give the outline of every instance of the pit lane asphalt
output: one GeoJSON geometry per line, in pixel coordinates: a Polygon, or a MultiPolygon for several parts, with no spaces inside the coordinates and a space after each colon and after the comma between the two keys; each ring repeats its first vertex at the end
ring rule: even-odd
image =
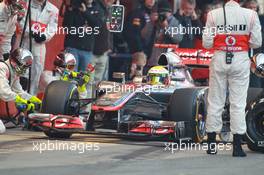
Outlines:
{"type": "Polygon", "coordinates": [[[0,136],[0,175],[109,175],[113,174],[118,175],[124,175],[128,174],[135,175],[145,175],[149,174],[154,175],[166,174],[179,175],[199,174],[204,175],[233,174],[246,175],[250,174],[259,175],[264,173],[264,158],[263,154],[255,153],[250,151],[244,146],[248,154],[248,158],[235,158],[231,157],[231,151],[220,151],[218,155],[214,156],[205,154],[203,150],[181,151],[176,151],[173,153],[166,148],[165,143],[149,141],[135,141],[121,139],[107,136],[89,135],[74,135],[72,139],[68,140],[52,140],[48,141],[46,136],[40,132],[21,131],[21,129],[9,129],[6,134],[0,136]],[[48,150],[41,153],[35,146],[39,144],[49,144],[47,143],[75,145],[90,145],[94,146],[91,151],[90,147],[83,153],[79,153],[83,149],[78,150],[74,150],[77,146],[69,150],[48,150]]]}

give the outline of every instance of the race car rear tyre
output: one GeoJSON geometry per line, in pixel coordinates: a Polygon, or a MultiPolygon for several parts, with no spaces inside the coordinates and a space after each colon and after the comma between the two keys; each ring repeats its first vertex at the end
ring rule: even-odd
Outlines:
{"type": "Polygon", "coordinates": [[[79,98],[79,96],[77,88],[75,84],[68,82],[58,80],[60,81],[54,81],[48,85],[45,91],[41,112],[41,113],[45,113],[57,115],[59,114],[64,115],[73,115],[77,113],[79,109],[79,106],[77,101],[79,98]],[[77,99],[73,102],[72,99],[77,99]]]}
{"type": "Polygon", "coordinates": [[[247,103],[248,105],[251,104],[262,95],[263,91],[263,88],[249,88],[248,91],[247,99],[247,103]]]}
{"type": "MultiPolygon", "coordinates": [[[[223,123],[223,127],[221,133],[219,135],[221,141],[228,143],[233,141],[233,134],[231,133],[230,124],[230,107],[229,100],[227,104],[226,102],[225,110],[222,117],[223,123]]],[[[247,105],[246,110],[251,107],[249,106],[262,94],[263,90],[262,88],[249,88],[248,90],[247,101],[247,105]]],[[[228,96],[227,99],[228,101],[228,96]]]]}
{"type": "Polygon", "coordinates": [[[264,153],[264,98],[257,100],[250,108],[247,112],[246,119],[247,127],[246,138],[248,146],[249,149],[253,151],[260,152],[264,153]]]}
{"type": "Polygon", "coordinates": [[[69,139],[72,135],[72,133],[68,133],[58,132],[44,131],[44,134],[50,138],[59,139],[69,139]]]}
{"type": "Polygon", "coordinates": [[[188,136],[192,137],[192,141],[199,143],[203,141],[204,136],[206,135],[205,128],[206,112],[206,108],[207,104],[206,99],[207,90],[203,88],[187,88],[185,89],[177,89],[172,95],[169,102],[168,109],[168,114],[169,120],[177,122],[184,121],[189,122],[190,126],[190,130],[187,131],[188,136]]]}

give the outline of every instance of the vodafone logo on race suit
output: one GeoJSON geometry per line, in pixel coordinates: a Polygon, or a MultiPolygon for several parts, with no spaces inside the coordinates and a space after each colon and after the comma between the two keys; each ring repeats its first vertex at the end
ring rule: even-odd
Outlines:
{"type": "Polygon", "coordinates": [[[225,41],[228,47],[229,46],[235,46],[237,42],[235,38],[232,36],[228,36],[225,41]]]}
{"type": "Polygon", "coordinates": [[[32,24],[31,29],[33,33],[44,33],[46,31],[47,27],[47,25],[36,21],[32,21],[31,24],[32,24]]]}

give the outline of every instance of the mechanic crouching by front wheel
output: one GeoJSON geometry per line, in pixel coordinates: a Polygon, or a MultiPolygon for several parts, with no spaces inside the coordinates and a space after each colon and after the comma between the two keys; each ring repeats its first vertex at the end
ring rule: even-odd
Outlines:
{"type": "MultiPolygon", "coordinates": [[[[56,71],[60,73],[61,77],[59,78],[64,81],[75,82],[77,86],[79,94],[79,98],[82,99],[86,99],[90,97],[90,93],[92,92],[92,87],[90,81],[94,75],[94,67],[92,64],[88,64],[85,71],[80,72],[76,72],[74,71],[76,67],[77,63],[76,58],[71,53],[63,52],[58,55],[57,56],[54,62],[55,68],[56,66],[56,71]]],[[[87,115],[80,115],[80,116],[83,120],[87,120],[91,111],[91,104],[89,104],[82,107],[80,112],[85,114],[87,115]]]]}
{"type": "Polygon", "coordinates": [[[231,124],[231,131],[234,135],[233,148],[233,157],[245,157],[246,155],[242,148],[241,143],[242,138],[246,131],[245,111],[246,105],[247,93],[249,84],[250,64],[250,60],[248,56],[248,52],[249,48],[258,48],[262,46],[261,25],[257,13],[251,10],[240,7],[238,0],[230,0],[225,3],[224,7],[209,12],[205,30],[203,36],[203,46],[208,49],[214,48],[215,52],[210,65],[209,91],[208,98],[208,113],[206,126],[208,135],[208,154],[216,154],[216,133],[220,133],[222,126],[222,114],[225,103],[227,90],[229,93],[231,124]]]}
{"type": "MultiPolygon", "coordinates": [[[[9,59],[6,61],[0,61],[0,99],[6,102],[15,101],[16,105],[17,108],[22,112],[33,110],[35,109],[35,104],[41,104],[41,100],[36,97],[31,95],[27,93],[23,90],[19,81],[20,76],[24,74],[32,64],[33,60],[33,57],[30,51],[26,50],[27,49],[18,48],[13,51],[10,55],[9,59]]],[[[0,131],[3,131],[3,126],[1,120],[0,123],[0,131]]]]}

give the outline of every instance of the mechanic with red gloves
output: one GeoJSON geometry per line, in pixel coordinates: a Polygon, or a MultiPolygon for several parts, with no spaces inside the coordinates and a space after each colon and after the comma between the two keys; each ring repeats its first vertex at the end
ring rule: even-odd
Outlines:
{"type": "Polygon", "coordinates": [[[242,148],[241,143],[242,138],[246,131],[245,111],[246,105],[247,94],[249,83],[250,65],[251,63],[248,54],[249,48],[258,48],[262,46],[261,25],[257,13],[251,10],[240,7],[238,0],[229,0],[224,5],[224,7],[209,12],[206,26],[206,30],[203,35],[203,46],[208,49],[215,48],[215,53],[211,61],[210,70],[208,103],[208,112],[206,126],[208,137],[209,148],[207,151],[208,154],[216,154],[216,133],[220,133],[222,126],[222,113],[224,109],[226,98],[227,90],[229,93],[231,124],[231,131],[234,135],[233,146],[233,157],[245,157],[246,155],[242,148]]]}
{"type": "MultiPolygon", "coordinates": [[[[45,44],[52,39],[57,31],[58,23],[58,10],[56,6],[55,6],[47,0],[32,0],[31,5],[31,23],[32,25],[30,34],[27,26],[25,35],[23,39],[23,43],[22,47],[26,49],[30,49],[29,40],[31,34],[32,40],[32,53],[34,58],[31,71],[30,94],[35,95],[38,93],[38,89],[40,77],[43,71],[45,63],[46,52],[46,48],[45,44]]],[[[23,28],[25,23],[25,17],[20,23],[20,27],[23,28]]]]}
{"type": "Polygon", "coordinates": [[[11,50],[11,40],[16,30],[16,26],[18,19],[18,13],[23,10],[23,8],[18,2],[18,0],[5,0],[0,3],[0,60],[4,60],[8,59],[9,55],[9,53],[11,50]]]}
{"type": "Polygon", "coordinates": [[[41,104],[41,100],[36,97],[31,95],[27,93],[23,90],[19,81],[19,77],[24,74],[27,70],[32,64],[33,60],[33,57],[30,51],[29,51],[25,49],[19,48],[11,52],[9,59],[6,61],[0,61],[0,99],[6,102],[13,101],[15,101],[16,105],[19,110],[23,112],[26,111],[34,110],[35,108],[35,104],[41,104]]]}

